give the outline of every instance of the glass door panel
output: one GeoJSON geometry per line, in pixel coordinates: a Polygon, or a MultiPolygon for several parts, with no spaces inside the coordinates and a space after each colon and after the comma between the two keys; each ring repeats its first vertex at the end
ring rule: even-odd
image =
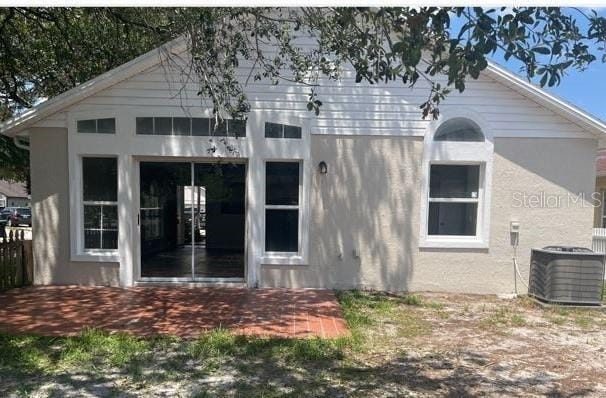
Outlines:
{"type": "Polygon", "coordinates": [[[152,277],[159,278],[193,278],[192,269],[193,248],[191,237],[191,216],[196,210],[192,209],[191,188],[191,163],[159,162],[140,162],[140,220],[141,242],[141,277],[146,278],[152,277]]]}
{"type": "Polygon", "coordinates": [[[200,278],[244,278],[245,209],[245,184],[246,166],[242,164],[220,164],[200,163],[194,165],[194,196],[196,200],[196,214],[197,218],[194,236],[195,247],[194,256],[195,277],[200,278]],[[201,193],[196,197],[196,191],[201,193]]]}

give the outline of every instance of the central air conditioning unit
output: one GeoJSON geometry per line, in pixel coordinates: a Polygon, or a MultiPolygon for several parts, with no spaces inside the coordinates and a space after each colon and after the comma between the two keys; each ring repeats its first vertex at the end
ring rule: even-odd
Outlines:
{"type": "Polygon", "coordinates": [[[556,304],[595,306],[601,305],[604,286],[604,270],[605,255],[591,251],[590,249],[566,246],[548,246],[541,249],[533,249],[531,253],[531,260],[529,282],[529,295],[533,296],[541,301],[556,304]]]}

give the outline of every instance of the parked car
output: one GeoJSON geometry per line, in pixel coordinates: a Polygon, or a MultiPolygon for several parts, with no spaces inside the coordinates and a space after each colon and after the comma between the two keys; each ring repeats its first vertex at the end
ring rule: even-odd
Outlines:
{"type": "Polygon", "coordinates": [[[13,226],[26,225],[31,227],[32,223],[32,217],[30,208],[20,207],[5,207],[0,213],[0,223],[3,223],[7,226],[13,226]]]}

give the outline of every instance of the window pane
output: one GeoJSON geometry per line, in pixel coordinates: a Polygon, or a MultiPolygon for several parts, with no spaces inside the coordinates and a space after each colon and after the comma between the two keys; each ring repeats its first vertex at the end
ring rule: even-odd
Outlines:
{"type": "Polygon", "coordinates": [[[265,122],[265,137],[268,138],[282,138],[282,125],[280,124],[273,123],[269,122],[265,122]]]}
{"type": "Polygon", "coordinates": [[[298,210],[286,210],[266,209],[266,232],[265,247],[267,252],[298,252],[298,210]]]}
{"type": "Polygon", "coordinates": [[[84,245],[85,249],[100,249],[101,247],[101,231],[99,230],[86,230],[85,228],[84,233],[84,245]]]}
{"type": "Polygon", "coordinates": [[[206,118],[192,118],[192,135],[197,136],[209,136],[209,129],[210,119],[206,118]]]}
{"type": "Polygon", "coordinates": [[[246,137],[246,121],[244,120],[230,120],[228,121],[229,125],[229,134],[230,136],[241,137],[246,137]]]}
{"type": "Polygon", "coordinates": [[[454,118],[445,122],[439,127],[434,136],[434,141],[448,141],[471,142],[482,142],[485,140],[482,132],[479,126],[471,120],[463,118],[454,118]]]}
{"type": "Polygon", "coordinates": [[[101,205],[84,205],[84,229],[99,229],[101,226],[101,205]]]}
{"type": "Polygon", "coordinates": [[[95,133],[96,131],[96,122],[95,118],[90,120],[78,120],[77,123],[77,131],[80,133],[95,133]]]}
{"type": "Polygon", "coordinates": [[[91,158],[82,158],[83,174],[83,201],[117,201],[117,158],[91,158]]]}
{"type": "Polygon", "coordinates": [[[227,126],[225,121],[217,123],[216,124],[215,120],[211,120],[211,135],[214,136],[220,136],[224,137],[227,136],[227,126]]]}
{"type": "Polygon", "coordinates": [[[289,138],[300,139],[302,134],[302,128],[298,126],[294,126],[284,125],[284,138],[289,138]]]}
{"type": "Polygon", "coordinates": [[[432,165],[430,176],[430,198],[478,198],[479,180],[479,171],[480,167],[477,165],[432,165]]]}
{"type": "Polygon", "coordinates": [[[298,205],[299,201],[299,162],[266,162],[266,204],[271,205],[298,205]]]}
{"type": "Polygon", "coordinates": [[[177,118],[173,118],[173,129],[174,135],[190,135],[191,131],[191,119],[189,118],[175,117],[177,118]]]}
{"type": "Polygon", "coordinates": [[[477,203],[448,203],[432,202],[429,206],[428,235],[451,235],[476,236],[477,207],[477,203]]]}
{"type": "Polygon", "coordinates": [[[172,118],[168,117],[155,117],[154,120],[154,134],[157,135],[171,135],[172,133],[172,118]]]}
{"type": "Polygon", "coordinates": [[[102,234],[102,249],[117,249],[118,245],[118,232],[116,231],[103,231],[102,234]]]}
{"type": "Polygon", "coordinates": [[[153,118],[151,117],[137,117],[136,120],[136,132],[137,134],[148,135],[152,135],[153,133],[153,118]]]}
{"type": "Polygon", "coordinates": [[[103,230],[107,229],[118,230],[118,223],[117,206],[113,205],[104,205],[102,209],[103,219],[103,230]]]}
{"type": "Polygon", "coordinates": [[[102,119],[98,119],[97,122],[97,133],[114,134],[115,134],[115,119],[113,118],[106,118],[102,119]]]}

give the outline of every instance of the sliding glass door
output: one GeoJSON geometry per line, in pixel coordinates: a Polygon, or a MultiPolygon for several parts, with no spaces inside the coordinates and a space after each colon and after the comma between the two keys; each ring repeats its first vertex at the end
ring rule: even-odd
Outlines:
{"type": "Polygon", "coordinates": [[[227,164],[159,162],[140,162],[140,219],[141,241],[141,278],[188,280],[222,278],[244,278],[245,188],[245,175],[246,169],[244,164],[227,164]]]}

